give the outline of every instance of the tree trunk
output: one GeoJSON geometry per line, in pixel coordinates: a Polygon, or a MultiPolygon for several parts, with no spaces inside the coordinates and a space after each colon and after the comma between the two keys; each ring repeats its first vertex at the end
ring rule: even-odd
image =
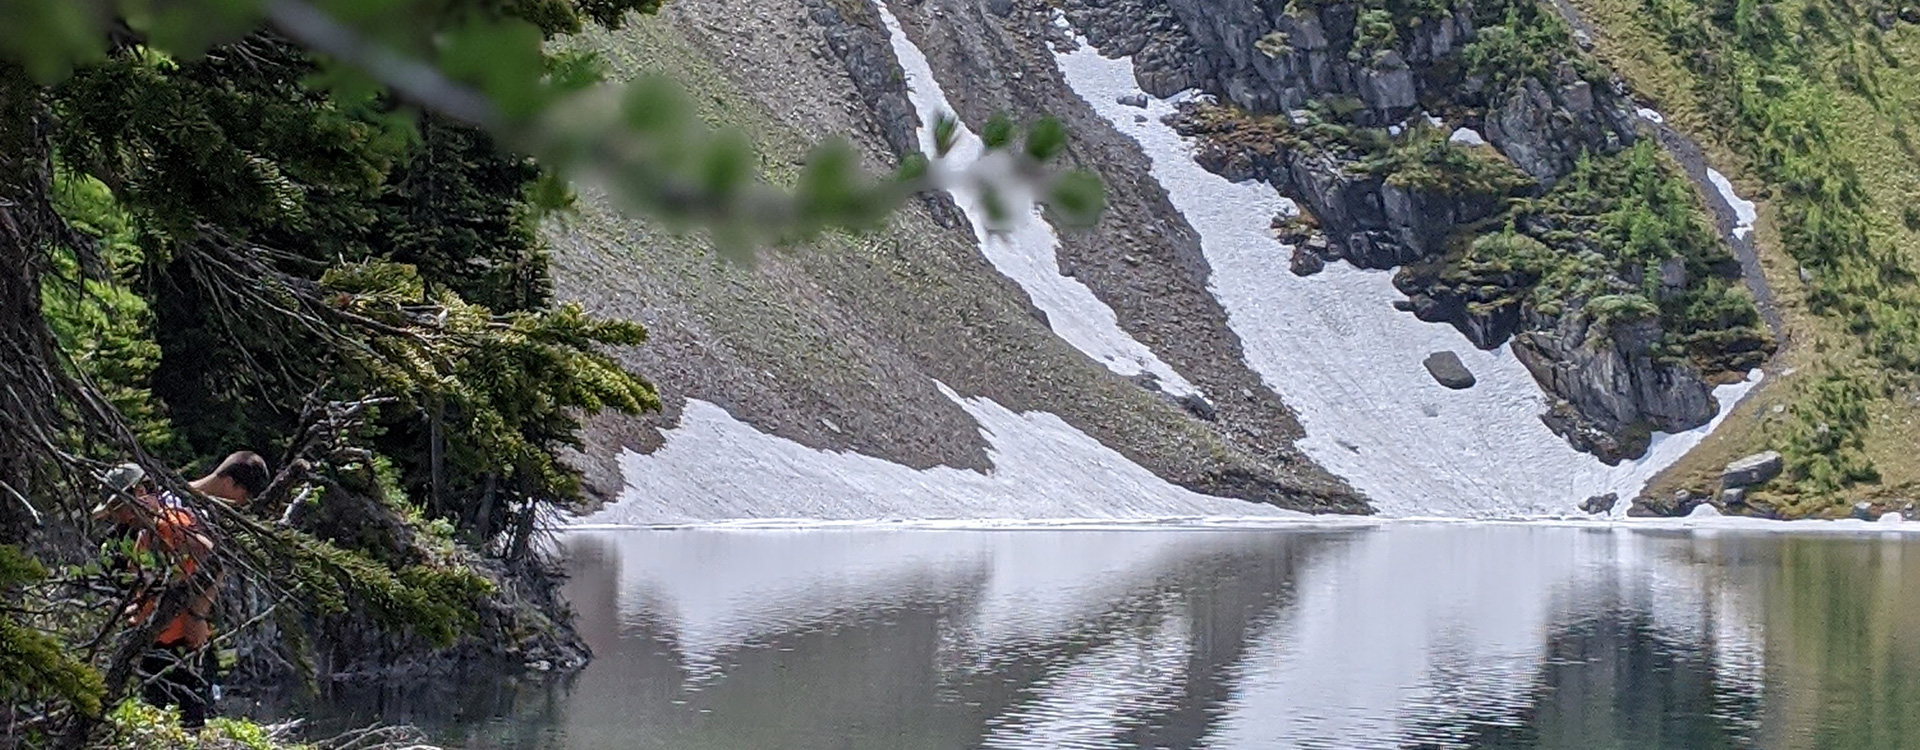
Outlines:
{"type": "Polygon", "coordinates": [[[497,492],[497,474],[490,472],[484,477],[484,488],[481,503],[475,523],[476,546],[484,552],[490,549],[492,536],[492,523],[497,492]]]}
{"type": "Polygon", "coordinates": [[[432,411],[429,417],[429,444],[430,506],[435,516],[444,516],[447,512],[444,481],[444,456],[445,448],[444,425],[446,408],[443,398],[436,397],[433,401],[432,411]]]}

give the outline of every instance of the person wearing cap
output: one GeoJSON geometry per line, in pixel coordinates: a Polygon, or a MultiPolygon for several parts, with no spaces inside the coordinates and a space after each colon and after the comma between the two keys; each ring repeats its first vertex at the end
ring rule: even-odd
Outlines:
{"type": "MultiPolygon", "coordinates": [[[[134,501],[111,500],[95,510],[96,517],[111,520],[134,531],[132,562],[140,578],[127,611],[129,627],[148,625],[164,593],[186,586],[188,595],[185,608],[155,632],[152,647],[142,660],[139,671],[143,700],[158,707],[180,706],[183,727],[196,730],[206,722],[210,685],[206,674],[196,668],[194,656],[211,640],[212,630],[209,624],[222,577],[214,564],[216,546],[207,524],[198,512],[170,492],[133,494],[134,501]]],[[[242,451],[229,455],[213,472],[188,484],[192,491],[241,507],[267,490],[271,478],[263,459],[254,452],[242,451]]],[[[119,469],[108,478],[110,483],[124,481],[130,473],[119,469]]],[[[137,473],[133,473],[129,486],[138,481],[137,473]]]]}

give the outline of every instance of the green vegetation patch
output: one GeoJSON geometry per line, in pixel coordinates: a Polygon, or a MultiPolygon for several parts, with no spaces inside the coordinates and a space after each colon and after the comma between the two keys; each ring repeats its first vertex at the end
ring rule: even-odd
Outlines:
{"type": "Polygon", "coordinates": [[[1441,263],[1435,284],[1469,300],[1468,312],[1479,316],[1515,304],[1552,318],[1581,307],[1604,328],[1635,321],[1657,320],[1662,334],[1656,353],[1671,359],[1689,361],[1710,377],[1725,373],[1743,373],[1763,361],[1772,348],[1771,339],[1739,277],[1737,262],[1704,216],[1704,209],[1690,184],[1650,141],[1610,156],[1584,155],[1570,174],[1541,196],[1516,200],[1499,228],[1467,239],[1441,263]]]}
{"type": "Polygon", "coordinates": [[[1920,120],[1920,25],[1897,19],[1887,3],[1814,0],[1733,3],[1710,0],[1595,0],[1595,14],[1626,47],[1622,59],[1672,96],[1677,113],[1745,158],[1753,174],[1772,186],[1780,249],[1800,267],[1808,309],[1820,319],[1812,341],[1828,369],[1796,392],[1790,422],[1768,439],[1786,455],[1796,490],[1829,495],[1879,480],[1871,455],[1901,455],[1910,446],[1911,397],[1920,374],[1920,213],[1912,207],[1920,189],[1920,151],[1912,135],[1920,120]],[[1868,425],[1887,412],[1908,413],[1881,421],[1895,427],[1886,439],[1909,444],[1874,451],[1868,425]]]}
{"type": "Polygon", "coordinates": [[[1422,123],[1412,128],[1386,148],[1363,161],[1359,168],[1367,172],[1384,177],[1387,184],[1403,189],[1457,197],[1480,196],[1512,196],[1534,186],[1536,182],[1491,146],[1458,144],[1450,141],[1448,131],[1422,123]]]}

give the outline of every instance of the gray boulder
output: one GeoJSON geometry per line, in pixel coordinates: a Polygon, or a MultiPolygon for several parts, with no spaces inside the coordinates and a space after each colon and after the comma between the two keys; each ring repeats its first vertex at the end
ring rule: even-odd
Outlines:
{"type": "Polygon", "coordinates": [[[1214,421],[1218,418],[1215,406],[1205,398],[1196,394],[1188,394],[1176,397],[1176,402],[1185,410],[1197,418],[1207,421],[1214,421]]]}
{"type": "Polygon", "coordinates": [[[1683,517],[1688,515],[1703,502],[1702,498],[1683,488],[1674,492],[1671,497],[1664,498],[1648,495],[1642,495],[1635,500],[1627,515],[1633,517],[1683,517]]]}
{"type": "Polygon", "coordinates": [[[1143,108],[1147,107],[1149,100],[1145,93],[1136,92],[1134,93],[1121,95],[1115,98],[1118,104],[1138,108],[1143,108]]]}
{"type": "Polygon", "coordinates": [[[1298,276],[1308,276],[1318,273],[1324,269],[1325,261],[1321,256],[1307,249],[1303,244],[1294,248],[1290,261],[1290,271],[1298,276]]]}
{"type": "Polygon", "coordinates": [[[1603,495],[1597,495],[1590,497],[1580,506],[1582,510],[1590,514],[1608,514],[1618,502],[1618,493],[1608,493],[1603,495]]]}
{"type": "Polygon", "coordinates": [[[1851,517],[1863,521],[1874,521],[1877,517],[1873,505],[1869,502],[1865,501],[1855,502],[1851,508],[1851,517]]]}
{"type": "Polygon", "coordinates": [[[1720,494],[1721,505],[1725,508],[1730,510],[1742,508],[1746,505],[1745,488],[1732,488],[1723,490],[1720,494]]]}
{"type": "Polygon", "coordinates": [[[1743,488],[1761,484],[1771,480],[1781,473],[1783,466],[1783,457],[1777,451],[1767,451],[1739,459],[1727,465],[1721,474],[1721,484],[1723,488],[1743,488]]]}
{"type": "Polygon", "coordinates": [[[1476,384],[1476,379],[1457,355],[1451,351],[1432,352],[1422,363],[1436,381],[1448,388],[1458,390],[1470,388],[1476,384]]]}

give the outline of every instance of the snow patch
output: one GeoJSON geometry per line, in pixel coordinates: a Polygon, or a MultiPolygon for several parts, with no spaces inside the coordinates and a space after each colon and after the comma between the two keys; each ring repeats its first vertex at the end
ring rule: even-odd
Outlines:
{"type": "Polygon", "coordinates": [[[1642,118],[1656,124],[1664,124],[1665,120],[1663,115],[1657,111],[1646,107],[1641,107],[1637,109],[1637,114],[1642,118]]]}
{"type": "Polygon", "coordinates": [[[1483,136],[1476,130],[1463,127],[1455,130],[1449,135],[1449,142],[1454,144],[1472,146],[1484,146],[1489,145],[1483,136]]]}
{"type": "Polygon", "coordinates": [[[1717,170],[1709,168],[1706,173],[1710,181],[1721,196],[1736,214],[1736,225],[1733,231],[1735,236],[1743,239],[1750,235],[1757,220],[1757,207],[1755,203],[1744,199],[1739,196],[1728,178],[1717,170]]]}
{"type": "MultiPolygon", "coordinates": [[[[1676,435],[1657,435],[1645,458],[1611,467],[1573,449],[1538,419],[1547,406],[1540,388],[1521,363],[1506,350],[1479,351],[1449,326],[1424,323],[1391,307],[1402,296],[1392,285],[1392,273],[1332,264],[1314,277],[1296,277],[1287,270],[1288,249],[1268,232],[1269,217],[1297,209],[1264,183],[1231,183],[1194,163],[1192,146],[1162,121],[1187,94],[1149,102],[1144,121],[1114,103],[1116,95],[1135,90],[1131,59],[1106,59],[1083,41],[1076,51],[1054,51],[1068,85],[1118,130],[1139,142],[1152,163],[1151,173],[1202,238],[1202,251],[1213,272],[1209,285],[1242,340],[1248,365],[1298,414],[1309,435],[1298,443],[1312,458],[1368,495],[1383,514],[1497,517],[1571,513],[1583,498],[1612,491],[1629,498],[1655,473],[1685,453],[1720,421],[1676,435]],[[1464,392],[1444,389],[1426,373],[1420,361],[1432,351],[1454,350],[1480,382],[1464,392]]],[[[1757,371],[1747,382],[1714,390],[1723,416],[1758,377],[1757,371]]]]}
{"type": "MultiPolygon", "coordinates": [[[[948,191],[967,216],[984,255],[999,272],[1016,282],[1045,314],[1052,330],[1067,342],[1123,377],[1148,373],[1158,378],[1161,389],[1175,396],[1201,395],[1199,391],[1153,352],[1120,328],[1115,313],[1084,284],[1061,273],[1057,257],[1059,239],[1052,226],[1035,212],[1004,232],[989,231],[986,206],[977,182],[960,177],[967,172],[990,172],[997,167],[1012,169],[1013,160],[1004,153],[984,155],[984,143],[963,123],[959,124],[953,149],[944,157],[937,157],[933,124],[943,115],[956,117],[924,54],[912,43],[884,2],[875,1],[905,76],[909,95],[921,122],[918,133],[922,151],[932,161],[936,177],[944,177],[948,191]]],[[[1007,205],[1030,206],[1031,200],[1009,200],[1007,205]]]]}
{"type": "Polygon", "coordinates": [[[990,524],[992,519],[1133,519],[1188,522],[1230,518],[1307,519],[1308,515],[1255,503],[1203,495],[1170,484],[1052,414],[1041,412],[1017,414],[986,398],[962,398],[941,386],[980,426],[993,467],[987,474],[944,466],[919,470],[874,457],[812,448],[756,430],[710,402],[688,399],[679,426],[667,432],[665,445],[650,454],[624,453],[620,459],[626,487],[618,501],[578,521],[583,527],[694,524],[721,519],[762,519],[781,525],[809,526],[825,520],[881,522],[910,519],[963,521],[970,525],[990,524]]]}

